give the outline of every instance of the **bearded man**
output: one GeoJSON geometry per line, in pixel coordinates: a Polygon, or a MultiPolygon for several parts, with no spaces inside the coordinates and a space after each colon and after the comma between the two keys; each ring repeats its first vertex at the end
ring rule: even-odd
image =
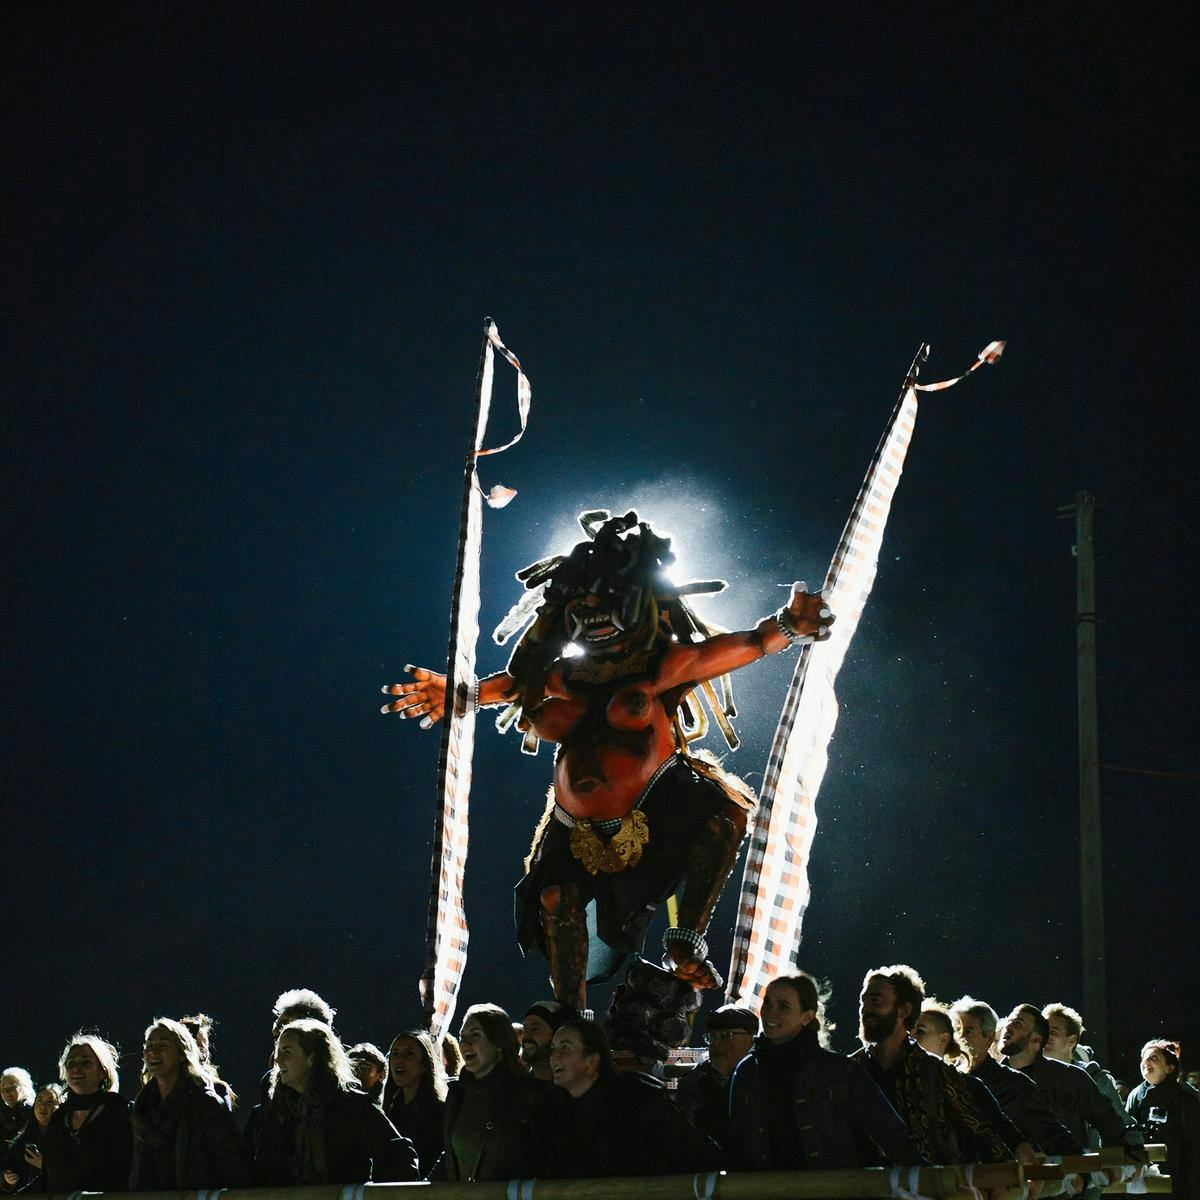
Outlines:
{"type": "Polygon", "coordinates": [[[553,1073],[550,1063],[550,1052],[554,1031],[573,1014],[564,1005],[552,1000],[541,1000],[531,1005],[523,1018],[521,1041],[521,1059],[532,1077],[546,1083],[553,1083],[553,1073]]]}
{"type": "MultiPolygon", "coordinates": [[[[526,627],[504,672],[480,680],[474,689],[477,706],[506,705],[497,726],[521,729],[534,752],[539,738],[556,744],[554,783],[515,897],[521,947],[539,949],[548,959],[555,998],[574,1009],[585,1008],[587,982],[611,978],[627,955],[639,951],[651,913],[683,884],[676,924],[665,932],[663,966],[698,989],[721,986],[703,935],[733,865],[755,800],[749,788],[708,757],[689,753],[688,746],[706,725],[699,698],[703,694],[731,745],[733,709],[727,674],[802,639],[824,638],[834,618],[821,596],[795,584],[788,604],[746,632],[716,632],[703,623],[687,602],[687,596],[723,589],[723,582],[672,585],[665,572],[674,559],[669,542],[631,512],[617,518],[598,510],[579,516],[589,540],[517,573],[529,592],[497,630],[497,640],[526,627]],[[589,907],[597,937],[589,942],[589,907]]],[[[444,716],[446,676],[412,667],[413,682],[382,689],[402,698],[383,707],[429,727],[444,716]]]]}
{"type": "Polygon", "coordinates": [[[970,1076],[979,1079],[989,1090],[1011,1121],[1045,1154],[1072,1155],[1081,1153],[1084,1147],[1058,1119],[1045,1096],[1028,1076],[999,1062],[991,1053],[997,1037],[998,1016],[991,1006],[970,996],[964,996],[954,1003],[949,1009],[957,1039],[967,1054],[970,1076]]]}
{"type": "Polygon", "coordinates": [[[1130,1158],[1144,1163],[1146,1156],[1140,1133],[1129,1130],[1082,1067],[1046,1057],[1044,1050],[1049,1038],[1049,1023],[1038,1008],[1031,1004],[1020,1004],[1013,1009],[1001,1027],[1000,1038],[1004,1064],[1028,1075],[1040,1088],[1060,1121],[1078,1142],[1088,1146],[1091,1131],[1095,1130],[1102,1146],[1121,1146],[1130,1158]]]}
{"type": "Polygon", "coordinates": [[[933,1164],[1010,1161],[1013,1157],[998,1132],[980,1112],[959,1075],[942,1060],[924,1051],[909,1034],[918,1019],[925,994],[925,983],[912,967],[899,964],[867,972],[860,999],[860,1036],[863,1047],[849,1056],[864,1065],[906,1124],[922,1155],[933,1164]]]}

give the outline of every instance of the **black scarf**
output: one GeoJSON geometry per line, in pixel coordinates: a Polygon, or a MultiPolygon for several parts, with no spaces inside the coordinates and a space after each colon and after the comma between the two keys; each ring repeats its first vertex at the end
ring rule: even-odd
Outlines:
{"type": "Polygon", "coordinates": [[[760,1062],[767,1087],[770,1114],[768,1125],[772,1170],[801,1169],[807,1165],[796,1115],[793,1091],[795,1079],[805,1064],[813,1060],[820,1051],[817,1030],[810,1024],[784,1043],[775,1043],[761,1035],[755,1040],[753,1055],[760,1062]]]}
{"type": "Polygon", "coordinates": [[[794,1075],[801,1065],[816,1055],[820,1049],[817,1030],[809,1023],[789,1040],[777,1043],[761,1035],[755,1038],[753,1053],[767,1077],[794,1075]]]}
{"type": "Polygon", "coordinates": [[[81,1095],[69,1089],[67,1096],[62,1108],[66,1114],[82,1111],[89,1111],[103,1105],[108,1092],[102,1090],[94,1093],[81,1095]]]}

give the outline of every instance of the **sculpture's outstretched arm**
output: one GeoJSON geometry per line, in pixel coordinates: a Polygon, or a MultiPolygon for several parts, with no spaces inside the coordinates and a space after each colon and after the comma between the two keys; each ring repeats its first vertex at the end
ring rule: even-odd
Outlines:
{"type": "Polygon", "coordinates": [[[822,594],[808,592],[804,583],[795,583],[788,604],[777,613],[763,619],[753,630],[719,634],[694,644],[679,643],[672,646],[664,662],[658,681],[658,691],[664,692],[685,683],[698,683],[738,669],[767,655],[781,652],[797,639],[824,640],[829,636],[829,628],[836,619],[822,594]]]}

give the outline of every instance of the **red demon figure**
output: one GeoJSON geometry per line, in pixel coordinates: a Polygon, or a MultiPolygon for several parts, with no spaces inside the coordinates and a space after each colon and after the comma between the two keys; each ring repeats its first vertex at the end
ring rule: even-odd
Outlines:
{"type": "MultiPolygon", "coordinates": [[[[554,783],[516,894],[517,931],[523,949],[537,948],[548,958],[555,997],[576,1009],[585,1007],[587,982],[611,977],[626,956],[639,950],[650,915],[682,885],[675,924],[664,933],[664,966],[698,989],[721,986],[703,935],[736,859],[755,797],[745,783],[723,770],[711,755],[689,752],[688,745],[707,725],[698,699],[702,694],[732,745],[730,672],[802,639],[824,638],[834,618],[822,597],[796,584],[787,605],[746,632],[714,632],[697,617],[685,597],[724,588],[719,582],[672,585],[664,570],[674,561],[669,542],[631,512],[616,518],[600,510],[580,515],[589,540],[517,573],[529,592],[498,631],[514,632],[530,621],[505,671],[478,681],[477,705],[507,705],[497,725],[504,729],[515,722],[533,748],[539,738],[556,744],[554,783]],[[589,965],[588,905],[593,905],[595,934],[589,965]]],[[[382,708],[430,726],[444,715],[445,675],[410,667],[415,682],[383,688],[400,698],[382,708]]]]}

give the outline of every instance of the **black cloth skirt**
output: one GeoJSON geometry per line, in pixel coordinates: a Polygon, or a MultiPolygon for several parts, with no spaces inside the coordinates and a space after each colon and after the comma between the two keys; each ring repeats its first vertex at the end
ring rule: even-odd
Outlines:
{"type": "Polygon", "coordinates": [[[516,887],[515,911],[518,939],[523,950],[546,952],[540,917],[540,894],[548,887],[575,884],[587,906],[589,940],[588,983],[601,982],[611,978],[627,956],[640,950],[647,924],[658,906],[675,892],[687,873],[692,846],[708,818],[730,806],[729,796],[718,784],[699,775],[678,755],[673,764],[658,777],[640,806],[649,827],[649,840],[637,865],[620,872],[590,874],[570,852],[570,828],[552,815],[534,847],[527,873],[516,887]]]}

